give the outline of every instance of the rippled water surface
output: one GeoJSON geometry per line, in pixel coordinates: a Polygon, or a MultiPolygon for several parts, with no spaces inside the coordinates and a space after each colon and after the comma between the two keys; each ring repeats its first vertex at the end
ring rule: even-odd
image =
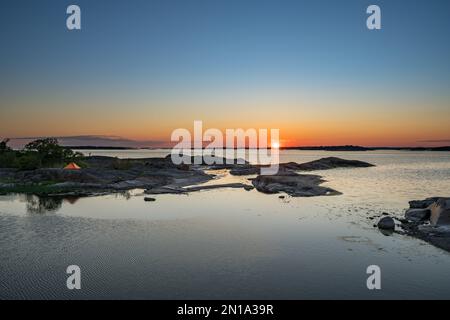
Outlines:
{"type": "MultiPolygon", "coordinates": [[[[277,195],[267,195],[252,191],[225,189],[198,192],[187,195],[158,195],[156,202],[144,202],[141,190],[115,195],[77,199],[40,199],[34,196],[14,195],[0,196],[0,298],[128,298],[132,299],[203,298],[257,299],[340,298],[450,298],[450,254],[418,240],[400,235],[385,236],[378,231],[368,217],[386,212],[400,216],[411,200],[434,196],[450,196],[450,153],[394,151],[356,152],[282,151],[280,161],[304,162],[330,156],[366,161],[378,165],[372,168],[340,169],[316,172],[327,180],[326,184],[344,194],[339,196],[279,199],[277,195]],[[373,264],[380,265],[382,272],[382,291],[369,291],[366,287],[366,267],[373,264]],[[66,267],[73,264],[80,266],[82,271],[82,291],[69,291],[66,287],[66,267]]],[[[145,157],[166,156],[166,150],[143,151],[90,151],[86,153],[127,157],[145,157]]],[[[214,182],[248,182],[245,177],[231,177],[223,170],[214,182]]]]}

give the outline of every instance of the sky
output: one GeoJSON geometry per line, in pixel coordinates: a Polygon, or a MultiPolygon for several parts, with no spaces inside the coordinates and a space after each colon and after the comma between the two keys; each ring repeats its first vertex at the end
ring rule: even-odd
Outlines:
{"type": "Polygon", "coordinates": [[[193,120],[202,120],[204,128],[233,129],[280,129],[281,146],[344,145],[349,144],[369,146],[431,146],[450,145],[450,2],[445,0],[369,0],[129,0],[52,0],[1,0],[0,5],[0,138],[17,138],[16,143],[39,137],[57,137],[71,143],[85,145],[127,145],[153,147],[167,145],[172,131],[178,128],[193,130],[193,120]],[[69,31],[66,27],[66,7],[76,3],[81,9],[81,30],[69,31]],[[367,30],[367,6],[375,4],[381,8],[382,30],[367,30]]]}

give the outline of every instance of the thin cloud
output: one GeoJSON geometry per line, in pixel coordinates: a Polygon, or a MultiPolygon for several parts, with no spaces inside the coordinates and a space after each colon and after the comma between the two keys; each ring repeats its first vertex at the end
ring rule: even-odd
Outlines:
{"type": "Polygon", "coordinates": [[[444,139],[440,140],[419,140],[416,142],[429,143],[450,143],[450,139],[444,139]]]}
{"type": "MultiPolygon", "coordinates": [[[[163,147],[167,145],[167,141],[155,140],[136,140],[124,138],[119,136],[101,135],[80,135],[76,136],[53,136],[50,138],[56,138],[61,145],[72,147],[70,146],[84,146],[107,147],[127,147],[134,148],[157,147],[163,147]]],[[[17,147],[22,146],[29,142],[34,140],[48,137],[37,136],[35,137],[19,137],[11,138],[11,143],[17,147]]]]}

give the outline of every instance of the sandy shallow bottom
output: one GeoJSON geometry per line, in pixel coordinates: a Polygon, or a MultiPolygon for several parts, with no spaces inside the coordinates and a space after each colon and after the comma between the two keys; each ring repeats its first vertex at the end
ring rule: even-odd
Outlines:
{"type": "MultiPolygon", "coordinates": [[[[417,159],[416,155],[369,154],[345,156],[376,163],[378,167],[320,172],[329,182],[325,184],[342,192],[342,196],[279,199],[277,195],[265,195],[257,192],[231,189],[196,192],[189,195],[157,195],[157,202],[145,203],[139,190],[129,194],[64,200],[60,203],[39,203],[38,199],[16,195],[0,196],[0,298],[35,298],[40,299],[67,298],[186,299],[205,298],[244,299],[357,298],[450,299],[450,255],[419,240],[399,235],[383,236],[367,216],[383,212],[401,216],[409,200],[450,193],[449,178],[437,183],[428,183],[450,173],[449,154],[431,155],[417,159]],[[82,291],[69,291],[66,287],[66,267],[73,264],[80,265],[82,272],[82,291]],[[382,273],[382,291],[369,291],[366,287],[366,267],[373,264],[380,265],[382,273]]],[[[221,182],[242,182],[243,177],[233,178],[222,172],[221,182]]],[[[324,155],[301,154],[300,162],[324,155]]]]}

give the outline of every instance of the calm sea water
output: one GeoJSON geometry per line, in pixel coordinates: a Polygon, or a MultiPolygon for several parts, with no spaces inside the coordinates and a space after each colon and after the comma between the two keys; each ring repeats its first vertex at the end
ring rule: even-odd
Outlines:
{"type": "MultiPolygon", "coordinates": [[[[99,197],[54,201],[21,195],[0,196],[0,298],[28,298],[47,299],[58,298],[193,299],[197,298],[254,299],[366,298],[431,299],[450,299],[450,254],[416,239],[399,235],[386,236],[380,233],[368,217],[385,212],[401,217],[410,200],[434,196],[450,196],[450,153],[394,151],[358,152],[281,151],[281,161],[304,162],[329,156],[366,161],[378,165],[372,168],[340,169],[316,172],[328,180],[327,185],[344,193],[339,196],[279,199],[277,195],[267,195],[252,191],[226,189],[205,191],[185,195],[158,195],[156,202],[144,202],[142,191],[99,197]],[[366,267],[373,264],[380,265],[382,274],[382,290],[370,292],[366,287],[366,267]],[[80,266],[82,271],[82,290],[69,291],[66,287],[66,267],[73,264],[80,266]]],[[[166,156],[167,150],[142,151],[89,151],[85,153],[137,158],[166,156]]],[[[222,170],[215,182],[246,181],[246,177],[232,177],[222,170]]]]}

